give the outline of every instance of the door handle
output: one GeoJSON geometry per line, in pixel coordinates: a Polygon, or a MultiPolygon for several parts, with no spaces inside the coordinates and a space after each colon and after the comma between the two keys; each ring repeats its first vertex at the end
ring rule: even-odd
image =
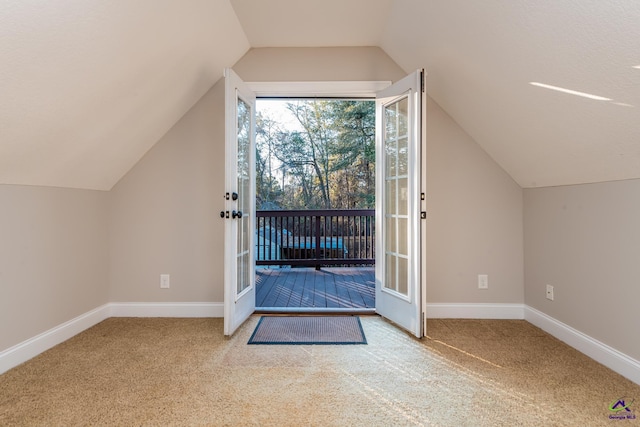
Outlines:
{"type": "Polygon", "coordinates": [[[243,214],[242,211],[234,211],[236,210],[232,211],[232,218],[242,218],[243,214]]]}

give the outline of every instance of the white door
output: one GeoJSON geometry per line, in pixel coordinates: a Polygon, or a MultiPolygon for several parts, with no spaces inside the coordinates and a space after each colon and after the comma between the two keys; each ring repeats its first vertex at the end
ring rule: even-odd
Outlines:
{"type": "Polygon", "coordinates": [[[426,297],[425,256],[424,245],[426,209],[425,203],[426,147],[426,113],[425,74],[423,70],[419,70],[378,93],[376,101],[376,227],[378,231],[376,237],[376,312],[420,338],[426,334],[426,317],[424,313],[426,297]]]}
{"type": "Polygon", "coordinates": [[[255,311],[255,271],[254,267],[255,193],[255,96],[231,69],[225,69],[225,129],[226,134],[225,159],[226,164],[225,179],[225,209],[223,213],[225,225],[224,335],[231,335],[255,311]]]}

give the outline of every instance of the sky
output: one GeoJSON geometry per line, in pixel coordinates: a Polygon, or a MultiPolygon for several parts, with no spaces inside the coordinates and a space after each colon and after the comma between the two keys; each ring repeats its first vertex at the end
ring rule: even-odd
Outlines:
{"type": "Polygon", "coordinates": [[[289,99],[257,99],[256,106],[257,113],[261,113],[262,115],[285,124],[290,130],[303,130],[302,127],[290,111],[286,107],[286,103],[295,102],[295,100],[289,99]]]}

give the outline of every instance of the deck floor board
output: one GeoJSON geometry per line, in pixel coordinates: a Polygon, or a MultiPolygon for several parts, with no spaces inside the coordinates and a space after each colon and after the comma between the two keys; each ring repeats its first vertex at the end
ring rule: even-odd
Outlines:
{"type": "Polygon", "coordinates": [[[312,268],[292,268],[272,269],[260,268],[256,269],[256,306],[260,308],[264,307],[291,308],[300,307],[309,308],[313,307],[322,308],[375,308],[375,276],[373,267],[348,268],[344,267],[332,267],[319,270],[312,268]]]}

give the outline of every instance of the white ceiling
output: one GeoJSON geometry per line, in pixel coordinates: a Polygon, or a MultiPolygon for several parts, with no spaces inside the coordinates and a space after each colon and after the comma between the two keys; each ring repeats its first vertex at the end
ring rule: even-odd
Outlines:
{"type": "Polygon", "coordinates": [[[228,0],[112,0],[16,1],[0,2],[0,183],[52,186],[109,190],[221,76],[223,68],[236,62],[249,49],[249,44],[228,0]]]}
{"type": "Polygon", "coordinates": [[[640,3],[636,0],[333,0],[142,0],[132,1],[74,0],[62,2],[13,1],[0,3],[0,183],[54,186],[109,190],[174,123],[221,77],[223,67],[233,65],[250,47],[381,46],[405,71],[426,67],[429,94],[523,187],[545,186],[640,178],[640,68],[640,18],[640,3]],[[533,81],[598,95],[613,101],[597,101],[530,85],[533,81]]]}
{"type": "Polygon", "coordinates": [[[640,2],[636,0],[496,0],[486,1],[450,0],[434,1],[404,0],[395,2],[388,28],[381,46],[405,71],[424,66],[429,74],[428,90],[430,94],[522,187],[550,186],[627,179],[640,177],[640,69],[631,68],[640,64],[640,2]],[[613,102],[593,100],[532,86],[528,82],[538,82],[611,98],[613,102]]]}

